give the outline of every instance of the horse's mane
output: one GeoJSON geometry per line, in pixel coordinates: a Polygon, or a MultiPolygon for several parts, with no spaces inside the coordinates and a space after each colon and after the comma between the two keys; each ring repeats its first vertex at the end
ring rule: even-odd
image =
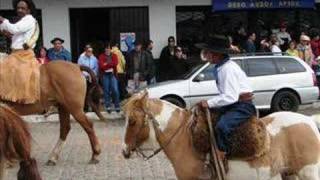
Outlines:
{"type": "Polygon", "coordinates": [[[17,159],[22,159],[29,155],[31,150],[31,135],[28,130],[28,128],[26,124],[22,119],[21,117],[8,107],[6,105],[0,104],[0,156],[4,156],[7,160],[11,161],[17,159]]]}

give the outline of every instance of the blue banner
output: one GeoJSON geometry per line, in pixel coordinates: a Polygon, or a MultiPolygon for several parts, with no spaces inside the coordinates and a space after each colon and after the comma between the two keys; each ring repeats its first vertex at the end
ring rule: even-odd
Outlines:
{"type": "Polygon", "coordinates": [[[297,8],[314,8],[315,6],[315,0],[213,0],[213,11],[219,11],[238,10],[259,9],[278,9],[297,8]]]}

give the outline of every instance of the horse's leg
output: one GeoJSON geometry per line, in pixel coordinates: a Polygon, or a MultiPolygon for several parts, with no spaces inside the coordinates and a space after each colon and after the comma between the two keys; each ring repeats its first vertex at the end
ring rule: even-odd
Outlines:
{"type": "Polygon", "coordinates": [[[60,105],[59,107],[59,111],[60,129],[60,136],[58,140],[49,157],[49,159],[47,163],[47,165],[51,166],[55,166],[56,164],[63,147],[65,143],[66,139],[71,127],[70,124],[70,114],[65,108],[60,105]]]}
{"type": "Polygon", "coordinates": [[[303,168],[299,171],[298,176],[300,180],[320,180],[319,173],[319,165],[315,164],[316,165],[308,165],[303,168]]]}
{"type": "Polygon", "coordinates": [[[92,150],[93,152],[92,157],[89,163],[91,164],[95,164],[99,163],[98,156],[101,152],[100,144],[93,128],[93,123],[88,120],[88,119],[81,108],[81,111],[75,112],[71,112],[71,113],[77,122],[81,125],[88,135],[91,144],[92,150]]]}
{"type": "Polygon", "coordinates": [[[4,158],[0,158],[0,180],[5,180],[6,172],[6,160],[4,158]]]}

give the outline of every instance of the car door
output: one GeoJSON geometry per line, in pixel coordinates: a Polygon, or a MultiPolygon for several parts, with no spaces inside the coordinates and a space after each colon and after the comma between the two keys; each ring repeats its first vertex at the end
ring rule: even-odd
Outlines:
{"type": "Polygon", "coordinates": [[[253,87],[254,97],[254,104],[259,108],[269,108],[271,103],[272,97],[276,90],[275,84],[276,85],[278,81],[279,83],[279,77],[277,76],[278,72],[276,65],[273,58],[269,58],[260,57],[256,58],[247,58],[245,62],[246,62],[246,72],[251,84],[252,89],[253,87]]]}
{"type": "Polygon", "coordinates": [[[213,64],[209,64],[209,65],[199,72],[194,76],[190,79],[189,86],[189,92],[190,92],[189,96],[188,96],[184,98],[189,100],[191,106],[197,103],[202,100],[206,100],[211,98],[216,95],[218,95],[218,91],[216,85],[215,78],[213,72],[214,65],[213,64]]]}

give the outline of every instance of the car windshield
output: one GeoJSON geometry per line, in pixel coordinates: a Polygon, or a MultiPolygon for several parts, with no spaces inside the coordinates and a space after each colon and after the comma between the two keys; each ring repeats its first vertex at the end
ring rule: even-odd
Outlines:
{"type": "Polygon", "coordinates": [[[197,71],[202,67],[204,67],[202,66],[206,64],[205,63],[201,63],[192,68],[187,72],[181,76],[176,79],[184,79],[182,80],[188,79],[197,71]]]}

